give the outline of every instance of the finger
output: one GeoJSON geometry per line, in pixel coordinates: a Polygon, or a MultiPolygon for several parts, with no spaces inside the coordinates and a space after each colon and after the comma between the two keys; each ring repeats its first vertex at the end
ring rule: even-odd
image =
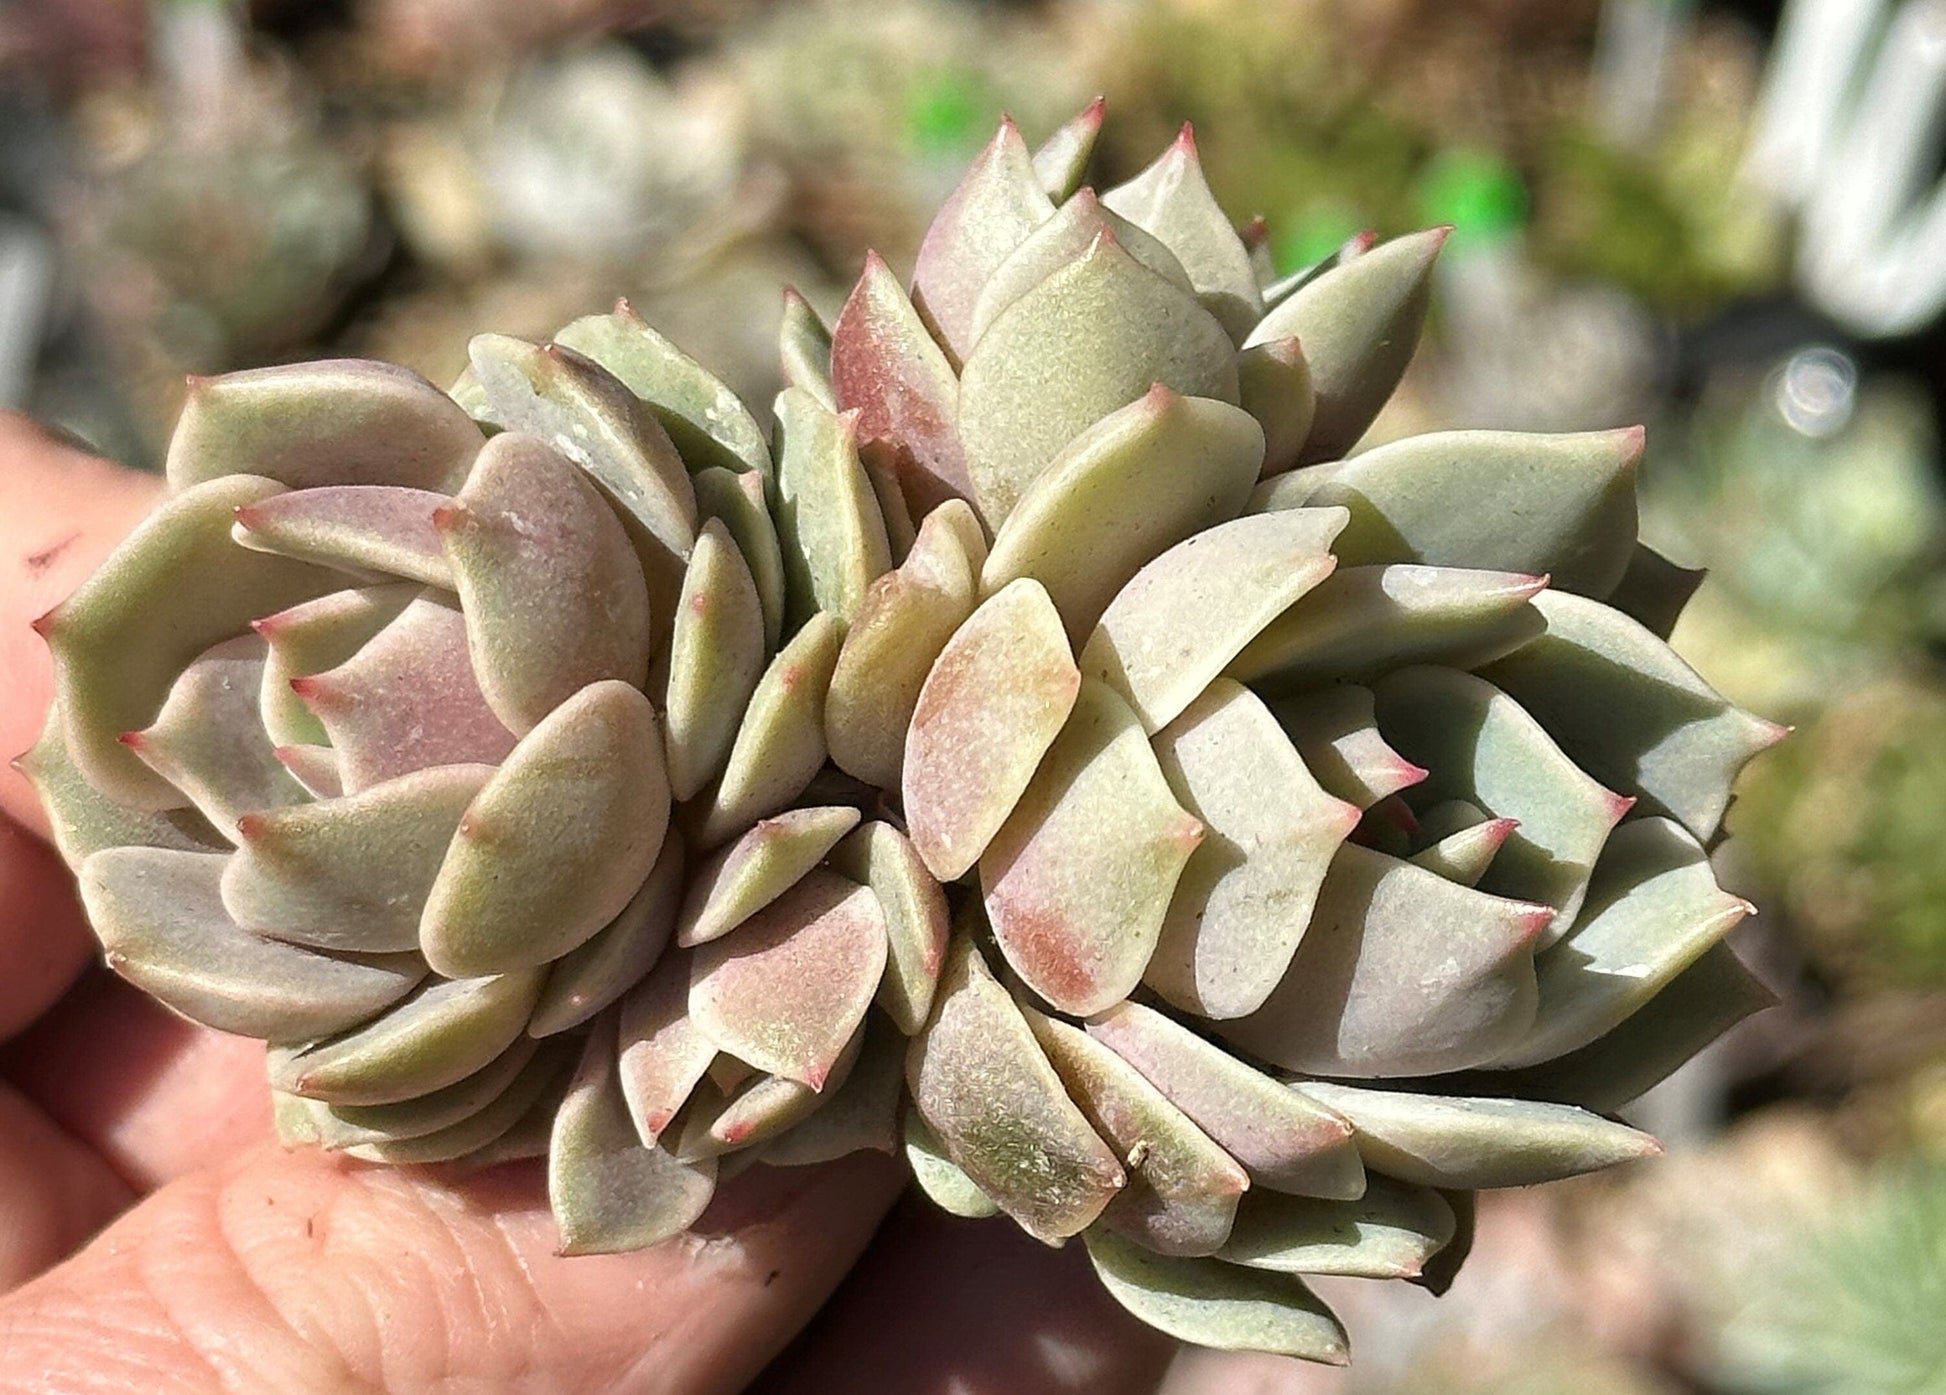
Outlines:
{"type": "Polygon", "coordinates": [[[132,1200],[128,1187],[92,1151],[63,1132],[36,1107],[0,1083],[0,1294],[8,1291],[70,1253],[132,1200]]]}
{"type": "Polygon", "coordinates": [[[263,1042],[211,1031],[178,1018],[133,987],[102,970],[89,976],[50,1014],[0,1053],[0,1071],[69,1135],[90,1148],[141,1194],[187,1173],[217,1164],[273,1137],[263,1042]]]}
{"type": "Polygon", "coordinates": [[[686,1395],[738,1391],[809,1315],[865,1245],[898,1183],[889,1161],[871,1154],[814,1169],[755,1169],[729,1186],[715,1236],[686,1236],[633,1256],[561,1258],[533,1165],[504,1168],[457,1186],[405,1169],[369,1168],[308,1149],[285,1154],[270,1148],[174,1183],[140,1205],[78,1256],[0,1303],[0,1371],[36,1373],[40,1389],[166,1389],[188,1395],[241,1389],[316,1392],[371,1389],[401,1395],[440,1390],[650,1391],[686,1395]]]}
{"type": "MultiPolygon", "coordinates": [[[[28,623],[70,594],[144,513],[160,490],[160,480],[118,467],[58,441],[18,413],[0,412],[0,761],[25,752],[37,738],[53,688],[52,667],[46,646],[28,623]]],[[[0,812],[43,837],[47,826],[26,779],[0,764],[0,812]]]]}
{"type": "Polygon", "coordinates": [[[757,1386],[762,1395],[839,1395],[861,1389],[889,1395],[1131,1395],[1155,1388],[1176,1346],[1171,1340],[1135,1321],[1110,1299],[1095,1277],[1079,1242],[1049,1250],[1005,1220],[975,1222],[952,1218],[914,1196],[897,1208],[871,1249],[811,1328],[757,1386]]]}
{"type": "Polygon", "coordinates": [[[94,942],[83,917],[70,874],[50,847],[24,833],[8,819],[0,815],[0,1041],[6,1040],[46,1010],[72,983],[92,957],[94,942]]]}

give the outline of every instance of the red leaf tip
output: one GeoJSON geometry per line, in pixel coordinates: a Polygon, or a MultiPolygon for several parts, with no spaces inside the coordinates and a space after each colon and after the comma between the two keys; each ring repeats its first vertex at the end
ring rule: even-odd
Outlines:
{"type": "Polygon", "coordinates": [[[51,639],[59,623],[59,612],[61,608],[58,604],[30,621],[30,628],[44,639],[51,639]]]}
{"type": "Polygon", "coordinates": [[[127,731],[119,734],[116,738],[118,743],[131,750],[139,753],[147,745],[147,739],[141,731],[127,731]]]}
{"type": "Polygon", "coordinates": [[[1195,157],[1198,153],[1193,122],[1185,120],[1182,125],[1174,142],[1175,147],[1191,157],[1195,157]]]}

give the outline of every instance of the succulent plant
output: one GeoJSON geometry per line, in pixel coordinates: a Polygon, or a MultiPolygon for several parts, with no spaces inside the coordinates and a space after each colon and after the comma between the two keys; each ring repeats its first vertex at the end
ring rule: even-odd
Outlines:
{"type": "Polygon", "coordinates": [[[923,1189],[958,1214],[1004,1213],[1049,1244],[1080,1235],[1109,1290],[1140,1318],[1189,1341],[1343,1361],[1345,1335],[1300,1274],[1391,1275],[1443,1289],[1465,1253],[1473,1189],[1534,1183],[1653,1153],[1654,1140],[1606,1116],[1765,997],[1720,940],[1748,908],[1716,886],[1707,861],[1737,768],[1780,732],[1719,698],[1661,640],[1694,580],[1637,545],[1633,479],[1641,434],[1428,434],[1349,456],[1411,356],[1441,230],[1350,248],[1307,275],[1272,283],[1208,192],[1188,132],[1137,178],[1100,196],[1077,185],[1102,114],[1097,104],[1033,153],[1006,123],[931,224],[908,288],[874,257],[829,332],[800,300],[786,313],[775,453],[735,398],[623,307],[571,323],[546,345],[483,334],[450,395],[386,365],[326,362],[197,383],[169,454],[170,496],[88,583],[40,624],[58,659],[57,713],[30,759],[112,967],[197,1021],[265,1038],[285,1134],[392,1163],[548,1154],[552,1201],[569,1251],[639,1247],[683,1229],[735,1168],[903,1149],[923,1189]]]}

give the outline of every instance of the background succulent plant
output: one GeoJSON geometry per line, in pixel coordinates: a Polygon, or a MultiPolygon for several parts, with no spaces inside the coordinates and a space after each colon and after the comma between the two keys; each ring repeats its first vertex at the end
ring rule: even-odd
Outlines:
{"type": "Polygon", "coordinates": [[[1097,103],[1033,153],[1007,122],[932,222],[908,287],[875,257],[829,331],[800,299],[786,309],[775,452],[735,397],[623,308],[569,324],[546,346],[484,334],[450,396],[385,365],[336,362],[198,383],[170,451],[171,496],[89,583],[42,622],[60,669],[56,717],[30,760],[113,966],[198,1021],[266,1038],[286,1135],[394,1162],[548,1154],[553,1204],[570,1251],[639,1247],[685,1228],[729,1170],[903,1147],[924,1190],[959,1214],[1003,1213],[1051,1244],[1079,1235],[1118,1302],[1184,1340],[1343,1361],[1345,1334],[1298,1276],[1326,1272],[1448,1284],[1466,1250],[1472,1190],[1543,1181],[1653,1153],[1654,1140],[1606,1116],[1766,998],[1720,940],[1749,907],[1717,887],[1707,862],[1737,769],[1781,732],[1720,699],[1662,641],[1694,580],[1637,544],[1633,476],[1642,434],[1435,433],[1350,455],[1412,355],[1443,230],[1350,245],[1312,271],[1277,281],[1210,195],[1188,131],[1136,179],[1100,195],[1078,185],[1103,113],[1097,103]]]}

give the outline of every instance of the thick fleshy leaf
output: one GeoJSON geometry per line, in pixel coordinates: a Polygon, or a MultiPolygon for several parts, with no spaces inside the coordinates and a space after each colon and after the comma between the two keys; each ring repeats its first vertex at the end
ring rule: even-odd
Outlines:
{"type": "Polygon", "coordinates": [[[141,732],[125,734],[122,740],[145,763],[178,789],[226,836],[233,837],[239,817],[251,811],[275,809],[307,800],[309,795],[278,760],[258,721],[259,697],[266,658],[266,643],[257,635],[244,635],[217,645],[193,661],[176,680],[153,725],[141,732]]]}
{"type": "Polygon", "coordinates": [[[1275,719],[1254,694],[1228,679],[1217,679],[1154,739],[1154,748],[1164,775],[1181,805],[1204,825],[1205,835],[1183,870],[1144,980],[1173,1005],[1218,1020],[1256,1011],[1283,976],[1310,921],[1315,898],[1335,852],[1359,819],[1359,810],[1329,795],[1320,787],[1275,719]]]}
{"type": "Polygon", "coordinates": [[[1498,852],[1519,825],[1516,819],[1488,817],[1483,810],[1458,799],[1434,806],[1421,819],[1417,840],[1425,845],[1408,860],[1455,883],[1470,887],[1477,886],[1498,852]]]}
{"type": "Polygon", "coordinates": [[[702,1214],[714,1192],[717,1170],[714,1159],[685,1164],[660,1147],[644,1147],[632,1124],[617,1074],[615,1038],[611,1023],[591,1036],[555,1120],[549,1151],[548,1185],[550,1203],[566,1255],[636,1251],[681,1233],[702,1214]]]}
{"type": "Polygon", "coordinates": [[[290,680],[290,685],[324,727],[339,758],[344,790],[354,793],[415,770],[441,765],[497,764],[514,749],[515,735],[500,722],[481,693],[468,650],[465,619],[448,595],[427,590],[417,597],[349,660],[327,671],[290,680]]]}
{"type": "Polygon", "coordinates": [[[774,650],[780,641],[784,615],[786,584],[781,549],[767,499],[766,477],[755,472],[736,473],[714,467],[697,473],[693,482],[698,502],[699,518],[720,520],[728,531],[751,575],[762,604],[766,650],[774,650]]]}
{"type": "Polygon", "coordinates": [[[554,342],[587,357],[623,384],[656,416],[691,472],[716,466],[736,471],[767,472],[771,463],[763,432],[735,392],[645,322],[624,298],[611,314],[586,316],[569,323],[553,336],[554,342]]]}
{"type": "Polygon", "coordinates": [[[1174,1255],[1214,1254],[1228,1237],[1240,1197],[1250,1186],[1245,1171],[1132,1066],[1077,1027],[1028,1009],[1024,1014],[1039,1044],[1089,1122],[1123,1162],[1129,1181],[1103,1212],[1099,1223],[1158,1253],[1174,1255]]]}
{"type": "Polygon", "coordinates": [[[1530,1030],[1536,1008],[1533,942],[1550,915],[1548,908],[1495,897],[1445,881],[1433,872],[1356,845],[1341,846],[1318,896],[1315,912],[1288,972],[1257,1013],[1218,1025],[1221,1036],[1265,1060],[1301,1073],[1359,1077],[1429,1074],[1461,1069],[1495,1059],[1530,1030]]]}
{"type": "Polygon", "coordinates": [[[390,485],[449,493],[458,487],[483,439],[479,429],[453,401],[416,373],[390,364],[360,360],[330,360],[247,370],[193,381],[170,443],[165,473],[176,494],[225,476],[257,475],[300,489],[326,485],[390,485]]]}
{"type": "Polygon", "coordinates": [[[1272,307],[1280,304],[1296,291],[1332,270],[1369,252],[1377,241],[1376,232],[1366,229],[1354,234],[1330,253],[1317,261],[1282,276],[1273,275],[1262,281],[1266,305],[1272,307]]]}
{"type": "Polygon", "coordinates": [[[772,1141],[763,1150],[761,1160],[771,1166],[805,1166],[829,1161],[865,1149],[893,1154],[899,1147],[898,1108],[903,1092],[903,1068],[906,1046],[905,1034],[881,1014],[867,1014],[857,1057],[840,1087],[826,1090],[811,1116],[772,1141]]]}
{"type": "Polygon", "coordinates": [[[1577,764],[1612,788],[1641,799],[1645,809],[1672,815],[1702,841],[1715,837],[1737,772],[1754,756],[1783,738],[1786,729],[1734,707],[1649,630],[1613,609],[1582,597],[1548,592],[1534,599],[1548,626],[1545,633],[1484,672],[1538,718],[1577,764]]]}
{"type": "Polygon", "coordinates": [[[533,1056],[498,1095],[479,1109],[443,1128],[409,1137],[385,1136],[345,1145],[345,1154],[365,1161],[402,1165],[448,1162],[474,1154],[490,1146],[524,1120],[536,1105],[558,1091],[574,1057],[565,1043],[541,1043],[533,1056]]]}
{"type": "Polygon", "coordinates": [[[1145,1324],[1180,1340],[1215,1349],[1270,1353],[1343,1367],[1349,1362],[1349,1342],[1338,1320],[1295,1276],[1262,1273],[1209,1258],[1174,1258],[1155,1254],[1106,1230],[1094,1229],[1084,1237],[1090,1259],[1110,1296],[1145,1324]]]}
{"type": "Polygon", "coordinates": [[[948,1159],[977,1187],[1032,1235],[1050,1244],[1062,1240],[1090,1226],[1127,1182],[1122,1167],[1073,1101],[1011,996],[995,979],[969,937],[954,937],[930,1019],[911,1044],[905,1071],[911,1100],[948,1159]]]}
{"type": "Polygon", "coordinates": [[[829,864],[841,874],[870,888],[879,901],[886,922],[889,951],[886,972],[875,997],[876,1004],[908,1035],[919,1030],[928,1016],[941,971],[950,928],[946,897],[909,840],[889,823],[873,821],[853,831],[833,851],[829,864]]]}
{"type": "Polygon", "coordinates": [[[1153,1009],[1126,1001],[1089,1021],[1086,1030],[1136,1069],[1243,1167],[1257,1186],[1303,1195],[1345,1199],[1361,1195],[1367,1185],[1348,1122],[1329,1109],[1293,1092],[1153,1009]]]}
{"type": "Polygon", "coordinates": [[[477,1071],[452,1084],[428,1094],[390,1104],[334,1106],[313,1100],[320,1144],[335,1149],[390,1140],[411,1139],[437,1133],[479,1113],[503,1095],[534,1057],[536,1042],[523,1036],[477,1071]]]}
{"type": "Polygon", "coordinates": [[[463,1175],[475,1173],[507,1163],[545,1158],[549,1150],[553,1125],[561,1093],[571,1076],[575,1062],[570,1056],[564,1067],[512,1126],[487,1143],[454,1160],[452,1166],[454,1172],[463,1175]]]}
{"type": "Polygon", "coordinates": [[[1463,799],[1495,817],[1516,819],[1518,826],[1495,856],[1480,886],[1491,893],[1554,906],[1556,912],[1545,942],[1557,940],[1572,925],[1603,843],[1633,802],[1596,783],[1554,743],[1547,730],[1512,698],[1482,678],[1447,668],[1425,666],[1400,669],[1373,685],[1380,727],[1403,754],[1430,769],[1422,794],[1428,801],[1463,799]]]}
{"type": "Polygon", "coordinates": [[[516,432],[499,434],[483,448],[457,501],[440,511],[438,526],[465,616],[469,650],[482,694],[503,725],[523,736],[572,695],[592,683],[612,679],[640,687],[647,677],[650,645],[649,595],[627,535],[607,502],[582,471],[541,440],[516,432]]]}
{"type": "Polygon", "coordinates": [[[686,860],[682,835],[671,827],[647,879],[614,920],[596,935],[553,963],[527,1028],[530,1036],[543,1037],[575,1027],[620,998],[658,962],[673,937],[686,860]]]}
{"type": "Polygon", "coordinates": [[[767,667],[745,709],[722,776],[704,797],[697,840],[701,847],[713,847],[787,807],[805,790],[825,762],[824,711],[826,696],[844,634],[844,624],[834,616],[822,613],[813,616],[767,667]]]}
{"type": "Polygon", "coordinates": [[[887,935],[884,915],[872,891],[828,872],[813,870],[729,935],[698,948],[691,962],[689,1013],[716,1046],[758,1069],[820,1090],[869,1007],[887,959],[887,935]]]}
{"type": "Polygon", "coordinates": [[[1081,181],[1104,121],[1105,101],[1099,97],[1055,131],[1032,155],[1034,172],[1051,199],[1062,200],[1073,194],[1081,181]]]}
{"type": "Polygon", "coordinates": [[[999,530],[981,573],[982,589],[991,595],[1018,578],[1030,577],[1047,589],[1074,645],[1083,643],[1113,599],[1150,560],[1169,547],[1233,517],[1248,494],[1261,458],[1262,434],[1248,414],[1223,402],[1182,396],[1158,386],[1135,401],[1108,414],[1072,441],[1025,490],[999,530]]]}
{"type": "Polygon", "coordinates": [[[644,1146],[653,1146],[681,1110],[716,1058],[718,1048],[689,1015],[690,953],[678,950],[666,954],[649,974],[622,998],[619,1009],[619,1065],[621,1084],[635,1129],[644,1146]]]}
{"type": "Polygon", "coordinates": [[[1181,394],[1235,403],[1239,394],[1234,348],[1220,324],[1187,293],[1139,263],[1106,232],[1078,259],[1051,275],[999,314],[968,358],[961,377],[960,430],[979,513],[991,527],[1002,523],[1024,491],[1076,436],[1109,413],[1139,399],[1159,382],[1181,394]]]}
{"type": "Polygon", "coordinates": [[[1390,240],[1311,279],[1278,302],[1249,335],[1245,348],[1295,336],[1304,347],[1316,395],[1315,416],[1301,458],[1308,461],[1336,459],[1358,441],[1398,384],[1416,348],[1429,303],[1431,268],[1451,228],[1437,228],[1390,240]]]}
{"type": "Polygon", "coordinates": [[[906,739],[901,789],[910,838],[934,876],[942,882],[956,880],[977,862],[1014,807],[1074,705],[1080,681],[1059,616],[1045,590],[1031,579],[1012,581],[979,606],[945,646],[924,681],[906,739]]]}
{"type": "Polygon", "coordinates": [[[949,1214],[968,1219],[983,1219],[1000,1214],[1000,1206],[983,1191],[947,1156],[945,1147],[932,1132],[917,1109],[909,1108],[904,1113],[903,1147],[906,1160],[916,1183],[931,1201],[949,1214]]]}
{"type": "Polygon", "coordinates": [[[670,788],[678,801],[691,798],[722,771],[747,704],[763,672],[767,652],[764,608],[754,577],[726,526],[714,517],[704,524],[690,558],[675,618],[669,654],[664,727],[670,788]]]}
{"type": "Polygon", "coordinates": [[[1175,545],[1142,568],[1107,607],[1081,653],[1082,672],[1108,684],[1128,699],[1148,733],[1154,733],[1174,720],[1264,627],[1331,572],[1336,563],[1329,549],[1345,518],[1339,509],[1304,509],[1232,519],[1175,545]]]}
{"type": "Polygon", "coordinates": [[[1631,617],[1659,638],[1668,639],[1682,611],[1705,577],[1704,570],[1681,567],[1645,545],[1638,542],[1632,551],[1626,571],[1606,600],[1609,606],[1631,617]]]}
{"type": "Polygon", "coordinates": [[[79,869],[80,895],[110,968],[180,1014],[221,1031],[269,1040],[305,1039],[338,1030],[372,1016],[402,999],[426,974],[417,955],[331,956],[255,936],[232,923],[223,908],[218,888],[225,855],[129,845],[101,850],[87,857],[79,869]]]}
{"type": "Polygon", "coordinates": [[[506,972],[544,963],[582,944],[617,916],[647,878],[668,827],[669,796],[655,714],[640,690],[610,679],[583,688],[526,735],[468,806],[427,899],[420,937],[423,952],[438,971],[454,978],[506,972]]]}
{"type": "Polygon", "coordinates": [[[1376,728],[1375,700],[1369,689],[1341,684],[1300,697],[1274,700],[1267,705],[1293,742],[1308,769],[1328,793],[1361,809],[1368,809],[1401,790],[1422,782],[1429,773],[1394,750],[1376,728]]]}
{"type": "Polygon", "coordinates": [[[864,270],[833,328],[831,355],[831,385],[839,412],[857,411],[856,434],[861,454],[874,455],[891,472],[914,511],[924,513],[950,497],[967,498],[971,490],[957,433],[958,381],[953,369],[886,263],[875,252],[868,254],[864,270]]]}
{"type": "Polygon", "coordinates": [[[273,749],[274,758],[316,799],[337,799],[345,795],[341,758],[330,745],[301,744],[279,745],[273,749]]]}
{"type": "Polygon", "coordinates": [[[14,765],[33,783],[49,822],[56,847],[70,868],[76,870],[89,855],[105,848],[138,846],[189,852],[223,849],[226,841],[194,808],[155,812],[127,808],[108,799],[87,782],[68,755],[58,705],[50,710],[36,745],[18,759],[14,765]]]}
{"type": "Polygon", "coordinates": [[[593,362],[559,345],[539,346],[503,335],[477,335],[469,344],[469,357],[502,428],[536,436],[586,470],[617,508],[641,561],[657,625],[666,626],[697,525],[696,497],[682,459],[657,419],[628,389],[593,362]]]}
{"type": "Polygon", "coordinates": [[[1191,126],[1185,125],[1178,139],[1141,173],[1103,195],[1103,205],[1139,226],[1168,246],[1188,273],[1199,298],[1235,339],[1241,341],[1262,316],[1264,307],[1247,248],[1215,198],[1202,171],[1191,126]]]}
{"type": "Polygon", "coordinates": [[[1362,452],[1335,466],[1310,502],[1346,506],[1352,519],[1335,546],[1343,564],[1408,563],[1550,575],[1555,588],[1601,596],[1614,587],[1629,563],[1636,533],[1635,477],[1645,435],[1637,429],[1572,434],[1460,431],[1413,436],[1362,452]],[[1518,501],[1518,526],[1512,527],[1503,511],[1479,505],[1487,499],[1518,501]]]}
{"type": "Polygon", "coordinates": [[[229,535],[235,510],[282,492],[282,485],[256,476],[234,475],[197,486],[163,500],[67,600],[34,623],[54,651],[57,695],[71,760],[106,797],[135,808],[153,810],[181,807],[187,800],[118,740],[122,733],[142,729],[154,719],[179,672],[205,650],[244,631],[255,617],[317,596],[345,584],[342,572],[236,547],[229,535]]]}
{"type": "Polygon", "coordinates": [[[1478,1189],[1534,1185],[1597,1170],[1661,1152],[1660,1146],[1651,1136],[1576,1107],[1522,1100],[1435,1096],[1307,1081],[1293,1087],[1351,1120],[1359,1149],[1370,1165],[1401,1181],[1444,1188],[1478,1189]]]}
{"type": "Polygon", "coordinates": [[[922,240],[915,263],[913,295],[915,306],[956,365],[965,361],[973,343],[971,320],[980,289],[1005,258],[1034,228],[1053,214],[1053,204],[1040,182],[1019,131],[1008,118],[936,214],[922,240]]]}
{"type": "Polygon", "coordinates": [[[1426,1263],[1454,1237],[1456,1222],[1452,1208],[1437,1191],[1373,1176],[1363,1197],[1350,1201],[1326,1201],[1259,1191],[1243,1199],[1221,1259],[1248,1267],[1281,1272],[1373,1278],[1409,1278],[1421,1274],[1426,1263]]]}
{"type": "Polygon", "coordinates": [[[272,1087],[339,1105],[392,1104],[450,1086],[486,1066],[520,1037],[541,986],[541,970],[530,970],[487,978],[463,979],[433,978],[404,1001],[371,1022],[306,1046],[272,1049],[269,1071],[272,1087]]]}
{"type": "Polygon", "coordinates": [[[830,758],[840,769],[882,789],[896,789],[901,782],[907,732],[925,679],[945,645],[973,610],[977,597],[977,572],[964,544],[964,525],[978,526],[967,505],[954,499],[929,515],[901,566],[873,581],[848,629],[832,678],[824,716],[830,758]],[[965,514],[964,524],[956,524],[955,515],[965,514]]]}
{"type": "MultiPolygon", "coordinates": [[[[726,1093],[708,1087],[694,1097],[665,1145],[684,1161],[710,1157],[765,1143],[797,1127],[819,1112],[825,1101],[825,1093],[783,1076],[755,1074],[726,1093]]],[[[834,1096],[843,1091],[863,1040],[862,1025],[832,1066],[823,1090],[834,1096]]]]}
{"type": "Polygon", "coordinates": [[[677,942],[686,947],[707,943],[729,933],[782,894],[825,858],[831,848],[857,825],[861,814],[853,807],[796,808],[762,821],[704,862],[691,879],[678,917],[677,942]]]}
{"type": "Polygon", "coordinates": [[[777,474],[779,538],[785,566],[789,615],[801,620],[817,609],[850,621],[872,581],[891,567],[890,548],[877,499],[858,457],[856,417],[831,413],[799,389],[785,389],[775,404],[780,439],[777,474]]]}
{"type": "Polygon", "coordinates": [[[1256,419],[1266,435],[1262,474],[1270,477],[1293,468],[1309,435],[1316,409],[1316,392],[1302,347],[1294,337],[1257,344],[1241,352],[1238,358],[1240,404],[1256,419]]]}
{"type": "Polygon", "coordinates": [[[1576,924],[1560,942],[1537,960],[1541,1004],[1532,1031],[1498,1063],[1518,1067],[1548,1060],[1585,1047],[1635,1013],[1754,909],[1748,903],[1718,887],[1703,848],[1673,821],[1647,817],[1622,825],[1607,842],[1576,924]]]}
{"type": "Polygon", "coordinates": [[[265,732],[276,745],[326,744],[329,739],[326,730],[289,684],[291,679],[323,672],[344,663],[397,617],[410,602],[421,594],[421,586],[409,582],[336,591],[252,622],[252,627],[269,645],[260,698],[260,717],[265,732]]]}
{"type": "Polygon", "coordinates": [[[976,343],[1002,311],[1054,274],[1086,255],[1098,237],[1105,234],[1113,238],[1134,260],[1189,294],[1195,294],[1191,279],[1172,251],[1157,238],[1120,215],[1105,208],[1093,190],[1083,188],[1024,239],[986,281],[975,304],[971,335],[976,343]]]}
{"type": "Polygon", "coordinates": [[[1541,632],[1545,622],[1526,602],[1546,586],[1547,577],[1445,567],[1392,565],[1340,568],[1268,626],[1229,664],[1228,673],[1239,680],[1277,688],[1346,680],[1363,682],[1388,669],[1415,663],[1437,663],[1466,670],[1506,654],[1541,632]]]}
{"type": "Polygon", "coordinates": [[[1743,965],[1728,945],[1719,941],[1631,1016],[1585,1047],[1523,1069],[1481,1071],[1467,1077],[1468,1088],[1487,1093],[1559,1101],[1606,1113],[1619,1109],[1654,1087],[1738,1022],[1778,1002],[1776,996],[1743,965]]]}
{"type": "Polygon", "coordinates": [[[450,500],[444,493],[391,486],[351,485],[294,490],[236,510],[233,538],[246,548],[344,568],[357,574],[382,573],[451,589],[452,581],[434,524],[434,514],[450,500]]]}
{"type": "Polygon", "coordinates": [[[239,827],[239,849],[223,872],[222,897],[230,916],[247,929],[276,938],[336,951],[402,951],[416,948],[423,905],[465,810],[493,772],[485,765],[438,766],[396,777],[349,796],[247,815],[239,827]]]}
{"type": "Polygon", "coordinates": [[[1127,996],[1141,980],[1184,865],[1202,837],[1202,825],[1178,806],[1134,711],[1106,685],[1084,677],[1072,712],[1008,817],[979,858],[984,903],[995,937],[1009,964],[1030,988],[1060,1011],[1080,1015],[1098,1012],[1127,996]]]}
{"type": "Polygon", "coordinates": [[[780,351],[782,374],[786,384],[807,393],[828,410],[838,411],[830,375],[832,336],[817,312],[795,288],[786,286],[784,293],[784,308],[780,330],[780,351]]]}

